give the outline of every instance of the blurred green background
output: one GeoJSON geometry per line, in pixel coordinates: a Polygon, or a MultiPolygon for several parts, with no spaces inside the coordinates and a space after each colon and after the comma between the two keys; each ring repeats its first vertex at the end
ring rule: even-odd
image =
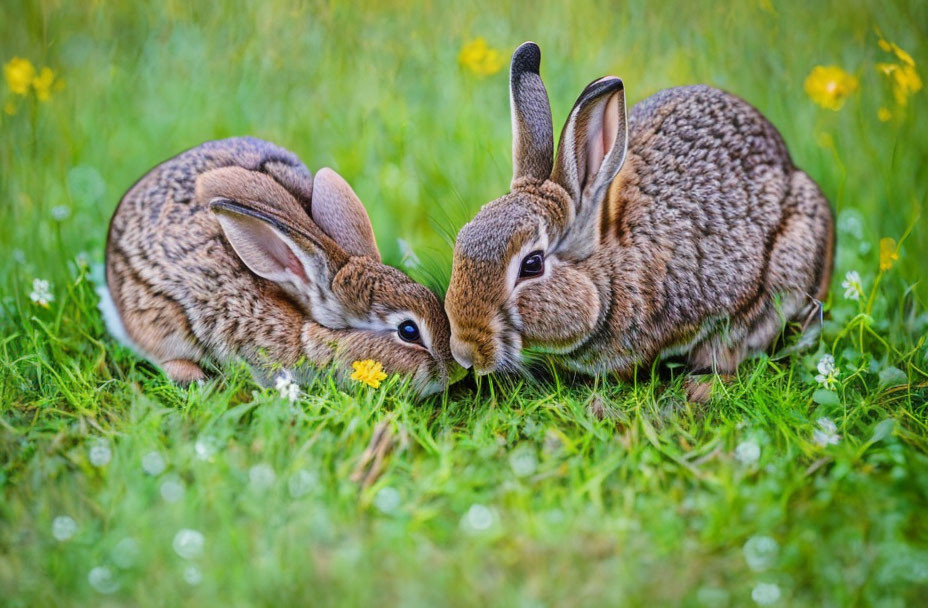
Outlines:
{"type": "Polygon", "coordinates": [[[928,2],[835,1],[514,3],[480,0],[472,2],[86,2],[2,0],[0,24],[0,291],[0,605],[372,605],[916,605],[928,596],[928,424],[926,420],[926,207],[928,151],[927,93],[916,86],[928,64],[928,2]],[[99,275],[107,223],[122,193],[153,165],[205,140],[241,135],[264,137],[296,152],[312,170],[329,165],[344,175],[367,205],[384,258],[442,292],[447,283],[453,236],[481,205],[507,191],[511,173],[508,86],[508,55],[527,38],[538,42],[557,132],[581,88],[604,73],[623,77],[631,104],[664,87],[701,82],[727,89],[754,104],[781,130],[796,163],[820,183],[838,215],[838,254],[823,344],[801,358],[752,361],[702,409],[683,402],[680,379],[624,383],[560,377],[539,386],[466,380],[440,399],[420,404],[399,390],[343,392],[330,385],[312,387],[296,406],[255,387],[245,369],[233,368],[213,383],[182,390],[105,336],[88,275],[99,275]],[[815,366],[825,352],[835,355],[841,374],[833,391],[817,387],[815,366]],[[391,448],[376,465],[364,459],[370,440],[385,433],[391,448]],[[859,272],[862,299],[848,299],[842,285],[848,272],[859,272]],[[47,307],[31,298],[36,278],[50,281],[47,307]]]}

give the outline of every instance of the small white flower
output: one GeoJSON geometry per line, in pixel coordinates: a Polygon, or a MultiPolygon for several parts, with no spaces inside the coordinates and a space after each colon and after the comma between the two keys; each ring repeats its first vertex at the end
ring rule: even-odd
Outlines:
{"type": "Polygon", "coordinates": [[[52,523],[52,535],[59,541],[64,541],[72,538],[78,529],[78,526],[74,519],[68,516],[64,515],[55,518],[52,523]]]}
{"type": "Polygon", "coordinates": [[[781,593],[779,586],[775,583],[765,583],[761,582],[756,585],[752,591],[751,596],[755,603],[762,605],[771,605],[775,603],[780,599],[781,593]]]}
{"type": "Polygon", "coordinates": [[[92,464],[97,467],[104,467],[109,463],[112,457],[112,453],[108,442],[104,439],[99,439],[89,448],[89,459],[92,464]]]}
{"type": "Polygon", "coordinates": [[[318,485],[318,475],[314,472],[303,469],[298,471],[291,476],[288,482],[288,489],[291,497],[296,498],[302,497],[312,491],[318,485]]]}
{"type": "Polygon", "coordinates": [[[298,384],[292,381],[288,375],[283,374],[276,379],[276,389],[279,393],[281,398],[286,399],[292,403],[298,399],[300,394],[300,388],[298,384]]]}
{"type": "Polygon", "coordinates": [[[176,502],[182,498],[185,491],[185,487],[178,477],[169,477],[163,481],[159,489],[161,497],[167,502],[172,503],[176,502]]]}
{"type": "Polygon", "coordinates": [[[202,461],[210,461],[217,450],[217,441],[213,438],[208,436],[204,436],[197,439],[194,447],[197,458],[202,461]]]}
{"type": "Polygon", "coordinates": [[[166,464],[163,457],[159,451],[152,451],[145,454],[142,458],[142,467],[145,472],[153,476],[158,476],[165,470],[166,464]]]}
{"type": "Polygon", "coordinates": [[[75,263],[79,269],[85,269],[89,267],[90,263],[90,258],[88,252],[82,251],[77,253],[75,257],[75,263]]]}
{"type": "Polygon", "coordinates": [[[389,514],[395,511],[400,505],[401,501],[401,497],[398,491],[394,488],[389,486],[385,486],[378,491],[374,498],[374,504],[382,513],[389,514]]]}
{"type": "Polygon", "coordinates": [[[526,477],[535,473],[537,466],[537,457],[535,448],[529,444],[525,443],[518,446],[510,453],[509,462],[511,468],[517,477],[526,477]]]}
{"type": "Polygon", "coordinates": [[[96,566],[88,573],[88,582],[95,590],[102,594],[109,594],[113,593],[119,589],[119,583],[115,579],[111,570],[105,566],[96,566]]]}
{"type": "Polygon", "coordinates": [[[51,214],[53,218],[57,221],[61,222],[66,220],[70,217],[71,213],[70,207],[63,205],[59,205],[51,208],[51,214]]]}
{"type": "Polygon", "coordinates": [[[37,278],[33,280],[32,291],[30,294],[30,298],[32,302],[40,306],[47,308],[50,302],[54,301],[54,298],[50,290],[50,283],[45,280],[37,278]]]}
{"type": "Polygon", "coordinates": [[[131,568],[136,562],[140,553],[138,542],[134,539],[130,537],[126,537],[119,541],[114,547],[111,554],[114,563],[121,568],[126,569],[131,568]]]}
{"type": "Polygon", "coordinates": [[[751,440],[747,440],[738,444],[735,451],[735,457],[742,465],[749,466],[755,464],[759,459],[761,453],[761,449],[755,441],[751,440]]]}
{"type": "Polygon", "coordinates": [[[274,483],[276,479],[276,475],[274,469],[269,465],[265,463],[261,463],[251,467],[249,471],[249,479],[252,487],[257,490],[262,491],[270,488],[274,483]]]}
{"type": "Polygon", "coordinates": [[[190,529],[182,529],[176,533],[172,545],[177,554],[184,559],[194,559],[200,556],[204,550],[205,540],[203,534],[196,530],[190,529]]]}
{"type": "Polygon", "coordinates": [[[863,292],[861,280],[859,273],[856,270],[847,272],[844,280],[841,285],[844,290],[844,297],[847,299],[859,300],[863,292]]]}
{"type": "Polygon", "coordinates": [[[840,440],[840,435],[837,434],[837,428],[834,422],[828,418],[823,417],[817,420],[818,429],[813,431],[813,439],[818,445],[823,447],[837,444],[840,440]]]}
{"type": "Polygon", "coordinates": [[[751,570],[758,572],[768,569],[775,565],[779,549],[778,543],[772,538],[768,536],[752,536],[745,544],[743,548],[743,554],[748,565],[751,570]]]}
{"type": "Polygon", "coordinates": [[[835,361],[833,356],[829,354],[824,354],[816,366],[819,373],[815,378],[816,382],[822,385],[823,388],[830,389],[836,388],[840,368],[835,365],[835,361]]]}
{"type": "Polygon", "coordinates": [[[466,531],[473,533],[479,533],[488,530],[493,524],[495,520],[495,515],[491,509],[481,504],[474,504],[468,510],[462,518],[461,525],[466,531]]]}
{"type": "Polygon", "coordinates": [[[198,586],[202,581],[202,574],[199,568],[195,565],[191,564],[184,569],[183,573],[183,577],[186,583],[192,586],[198,586]]]}

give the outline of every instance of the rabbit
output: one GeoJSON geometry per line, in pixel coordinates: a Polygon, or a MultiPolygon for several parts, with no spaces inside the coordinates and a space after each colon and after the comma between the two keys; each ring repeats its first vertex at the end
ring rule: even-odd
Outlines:
{"type": "Polygon", "coordinates": [[[353,361],[371,359],[381,362],[385,372],[407,375],[422,394],[435,393],[464,374],[450,354],[448,322],[438,297],[396,269],[382,264],[368,215],[350,186],[332,169],[321,169],[314,177],[293,153],[256,138],[234,138],[204,143],[156,166],[123,196],[110,222],[106,250],[106,284],[103,305],[111,332],[161,368],[175,382],[185,384],[206,379],[203,362],[220,363],[239,358],[250,364],[258,382],[267,386],[281,370],[291,378],[305,379],[317,368],[335,364],[337,378],[345,382],[353,361]]]}
{"type": "Polygon", "coordinates": [[[590,83],[576,100],[562,131],[555,161],[550,105],[539,71],[541,54],[538,46],[527,41],[513,53],[510,76],[514,172],[509,193],[485,205],[457,234],[445,306],[451,325],[451,349],[458,363],[479,373],[527,371],[526,360],[536,353],[549,355],[557,366],[586,375],[613,373],[626,379],[667,356],[683,357],[689,370],[733,374],[742,360],[768,348],[789,320],[809,322],[819,313],[831,279],[834,249],[833,211],[814,180],[794,166],[780,133],[756,109],[734,95],[703,85],[665,89],[637,104],[627,117],[623,80],[609,75],[590,83]]]}

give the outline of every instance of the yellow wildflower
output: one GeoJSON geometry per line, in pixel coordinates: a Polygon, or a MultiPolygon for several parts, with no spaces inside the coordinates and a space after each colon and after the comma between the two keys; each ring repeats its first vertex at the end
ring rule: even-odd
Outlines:
{"type": "Polygon", "coordinates": [[[380,387],[381,383],[388,375],[383,372],[382,363],[373,360],[353,361],[354,372],[350,377],[351,379],[368,385],[375,389],[380,387]]]}
{"type": "Polygon", "coordinates": [[[504,63],[502,54],[499,50],[489,47],[485,39],[481,37],[478,37],[464,45],[461,50],[458,57],[459,63],[477,75],[484,76],[495,74],[502,68],[504,63]]]}
{"type": "Polygon", "coordinates": [[[888,77],[891,84],[895,101],[901,107],[906,107],[910,96],[922,89],[923,83],[916,69],[914,60],[909,54],[894,43],[886,41],[880,34],[879,46],[882,50],[892,53],[898,61],[894,63],[876,63],[876,69],[888,77]]]}
{"type": "Polygon", "coordinates": [[[27,95],[31,84],[35,76],[35,69],[32,63],[27,59],[15,57],[3,66],[3,70],[5,79],[11,91],[16,94],[21,95],[27,95]]]}
{"type": "Polygon", "coordinates": [[[887,122],[892,118],[892,114],[888,108],[884,107],[880,107],[877,112],[878,119],[882,122],[887,122]]]}
{"type": "Polygon", "coordinates": [[[51,87],[55,80],[55,74],[49,67],[43,67],[38,76],[32,80],[32,85],[35,90],[37,99],[40,101],[47,101],[50,97],[50,93],[51,87]]]}
{"type": "Polygon", "coordinates": [[[898,251],[896,243],[894,239],[887,237],[881,239],[879,244],[880,252],[880,271],[886,271],[891,269],[895,261],[899,259],[898,251]]]}
{"type": "Polygon", "coordinates": [[[843,105],[847,97],[854,93],[858,87],[858,79],[838,66],[816,66],[811,72],[805,81],[804,86],[807,93],[812,100],[821,107],[835,111],[839,110],[843,105]]]}

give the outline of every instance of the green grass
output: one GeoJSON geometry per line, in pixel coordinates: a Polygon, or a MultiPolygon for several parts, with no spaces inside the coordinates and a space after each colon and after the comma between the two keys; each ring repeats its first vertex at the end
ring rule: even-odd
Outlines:
{"type": "Polygon", "coordinates": [[[10,0],[0,20],[0,62],[19,56],[52,68],[65,83],[44,104],[0,86],[0,107],[11,102],[16,113],[0,115],[0,605],[154,605],[748,605],[776,585],[780,605],[916,605],[928,594],[928,383],[926,290],[928,125],[924,90],[899,109],[877,64],[892,58],[878,47],[876,29],[910,53],[925,79],[928,3],[910,2],[606,3],[507,5],[494,1],[399,3],[233,2],[95,3],[10,0]],[[204,140],[250,133],[296,151],[312,169],[333,165],[367,203],[386,262],[402,265],[401,238],[423,262],[409,272],[441,291],[447,283],[453,234],[482,204],[506,191],[511,170],[506,70],[479,78],[456,61],[461,46],[478,35],[507,56],[524,39],[539,41],[557,128],[585,83],[608,72],[624,78],[632,103],[665,86],[706,81],[754,102],[782,131],[795,160],[821,184],[839,216],[837,267],[822,342],[799,357],[750,361],[730,384],[716,383],[708,405],[687,404],[677,369],[632,384],[555,375],[533,384],[471,378],[440,397],[418,403],[398,385],[344,392],[321,380],[293,406],[254,385],[246,369],[234,368],[203,386],[182,390],[105,335],[90,277],[99,274],[107,221],[121,194],[150,166],[204,140]],[[837,64],[859,78],[860,88],[837,113],[814,105],[802,87],[813,66],[837,64]],[[815,365],[824,353],[833,353],[841,370],[835,391],[817,390],[815,365]],[[879,272],[879,241],[907,233],[893,268],[879,272]],[[51,280],[54,299],[46,310],[29,301],[33,278],[51,280]],[[840,280],[851,270],[861,272],[866,298],[845,300],[840,280]],[[198,556],[173,545],[180,529],[197,530],[205,540],[198,556]],[[824,447],[813,440],[821,417],[833,419],[840,439],[824,447]],[[63,515],[77,522],[73,537],[56,540],[52,522],[63,515]],[[96,462],[102,444],[112,457],[103,467],[96,462]],[[895,115],[886,123],[876,119],[881,106],[895,115]],[[85,251],[90,270],[74,262],[85,251]]]}

